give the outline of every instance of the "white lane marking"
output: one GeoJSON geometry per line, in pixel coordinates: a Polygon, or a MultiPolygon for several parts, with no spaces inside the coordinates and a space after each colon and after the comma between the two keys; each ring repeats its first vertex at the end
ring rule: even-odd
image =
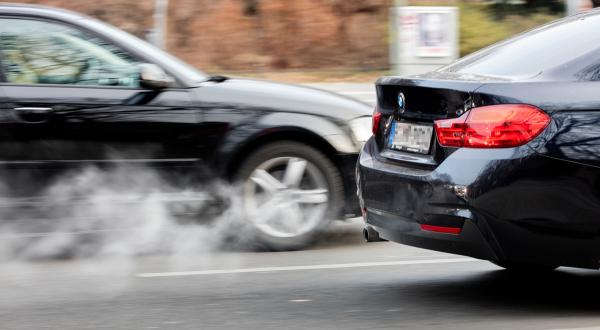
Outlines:
{"type": "Polygon", "coordinates": [[[600,326],[594,326],[596,327],[591,327],[573,328],[568,328],[554,329],[550,329],[553,330],[600,330],[600,326]]]}
{"type": "Polygon", "coordinates": [[[298,303],[306,302],[310,302],[313,300],[303,299],[299,299],[295,300],[289,300],[289,302],[298,303]]]}
{"type": "Polygon", "coordinates": [[[374,267],[389,266],[408,265],[435,264],[469,262],[480,261],[480,260],[469,258],[442,258],[440,259],[412,260],[381,262],[369,262],[355,263],[333,264],[312,265],[298,266],[267,267],[255,268],[227,269],[192,271],[167,272],[147,273],[140,273],[135,276],[143,278],[166,277],[191,276],[248,273],[278,272],[285,271],[319,270],[328,269],[356,268],[365,267],[374,267]]]}
{"type": "Polygon", "coordinates": [[[146,163],[179,162],[195,162],[203,160],[199,158],[186,158],[162,159],[158,158],[156,159],[85,159],[77,160],[66,159],[68,160],[60,159],[41,160],[25,161],[0,161],[0,164],[32,164],[55,163],[83,163],[87,162],[106,163],[120,162],[129,163],[146,163]]]}

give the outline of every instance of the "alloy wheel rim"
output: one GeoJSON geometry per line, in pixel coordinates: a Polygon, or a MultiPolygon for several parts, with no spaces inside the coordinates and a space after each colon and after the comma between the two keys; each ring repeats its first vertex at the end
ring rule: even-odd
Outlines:
{"type": "Polygon", "coordinates": [[[325,176],[317,166],[307,160],[299,157],[277,157],[264,162],[254,169],[245,183],[244,188],[244,195],[246,210],[251,221],[257,229],[270,236],[281,238],[297,237],[312,231],[318,227],[327,213],[329,198],[329,192],[325,176]]]}

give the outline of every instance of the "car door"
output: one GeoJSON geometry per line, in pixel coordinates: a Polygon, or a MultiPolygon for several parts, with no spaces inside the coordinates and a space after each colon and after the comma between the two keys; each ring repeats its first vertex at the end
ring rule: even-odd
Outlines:
{"type": "Polygon", "coordinates": [[[0,162],[4,184],[10,193],[29,194],[39,190],[38,184],[50,182],[59,174],[67,170],[91,164],[121,164],[159,168],[193,168],[200,156],[196,151],[202,137],[198,135],[198,111],[193,105],[188,90],[181,88],[154,90],[140,88],[139,67],[143,60],[88,32],[63,23],[22,17],[0,17],[0,56],[3,80],[0,86],[0,162]]]}

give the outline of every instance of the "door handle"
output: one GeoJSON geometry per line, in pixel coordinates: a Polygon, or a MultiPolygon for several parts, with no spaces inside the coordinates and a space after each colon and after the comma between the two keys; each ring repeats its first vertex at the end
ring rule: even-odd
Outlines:
{"type": "Polygon", "coordinates": [[[17,117],[21,120],[30,123],[42,123],[48,121],[53,110],[53,108],[47,107],[19,107],[13,109],[17,117]]]}

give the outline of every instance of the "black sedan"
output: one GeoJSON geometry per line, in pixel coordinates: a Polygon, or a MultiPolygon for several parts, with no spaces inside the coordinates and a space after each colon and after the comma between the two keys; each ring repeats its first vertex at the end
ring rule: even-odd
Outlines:
{"type": "Polygon", "coordinates": [[[489,47],[431,73],[410,77],[383,77],[377,81],[378,104],[373,120],[373,136],[362,150],[357,168],[360,201],[367,224],[366,235],[374,240],[378,234],[383,238],[409,245],[489,260],[505,268],[534,270],[553,269],[559,266],[600,268],[600,33],[600,11],[593,11],[557,21],[489,47]]]}
{"type": "Polygon", "coordinates": [[[37,6],[0,4],[0,172],[3,184],[2,197],[40,201],[47,186],[54,184],[61,173],[85,166],[111,166],[118,165],[151,167],[184,189],[197,187],[208,178],[220,178],[241,183],[246,214],[260,241],[275,249],[298,247],[312,239],[331,219],[359,213],[353,173],[359,149],[370,136],[372,109],[365,104],[324,91],[277,83],[206,75],[139,39],[102,22],[67,11],[37,6]]]}

